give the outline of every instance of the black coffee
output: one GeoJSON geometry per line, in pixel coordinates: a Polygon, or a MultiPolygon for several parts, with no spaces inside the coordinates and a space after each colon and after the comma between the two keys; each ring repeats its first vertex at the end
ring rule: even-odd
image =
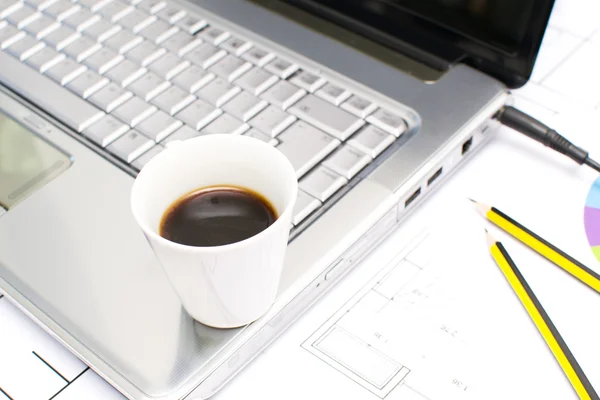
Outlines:
{"type": "Polygon", "coordinates": [[[261,232],[273,223],[277,218],[276,212],[270,203],[259,194],[246,189],[235,187],[223,186],[201,189],[184,196],[171,205],[162,218],[159,232],[162,237],[181,244],[193,246],[214,246],[225,245],[244,240],[261,232]]]}

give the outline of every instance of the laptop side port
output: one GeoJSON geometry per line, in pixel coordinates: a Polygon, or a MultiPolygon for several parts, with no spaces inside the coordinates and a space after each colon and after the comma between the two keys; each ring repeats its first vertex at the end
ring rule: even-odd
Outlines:
{"type": "Polygon", "coordinates": [[[443,167],[440,167],[435,173],[431,175],[427,181],[427,186],[429,186],[441,175],[443,171],[443,167]]]}
{"type": "Polygon", "coordinates": [[[471,137],[463,143],[462,148],[462,152],[463,156],[466,152],[468,152],[471,147],[473,143],[473,137],[471,137]]]}
{"type": "Polygon", "coordinates": [[[421,193],[421,188],[419,187],[411,196],[406,199],[405,204],[405,208],[409,206],[421,193]]]}

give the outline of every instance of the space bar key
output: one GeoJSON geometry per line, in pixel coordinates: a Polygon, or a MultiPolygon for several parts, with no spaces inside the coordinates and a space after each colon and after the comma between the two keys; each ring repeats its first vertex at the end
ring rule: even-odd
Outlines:
{"type": "Polygon", "coordinates": [[[104,114],[101,110],[81,99],[50,79],[20,62],[5,52],[0,52],[0,82],[12,89],[51,115],[79,133],[101,118],[104,114]]]}

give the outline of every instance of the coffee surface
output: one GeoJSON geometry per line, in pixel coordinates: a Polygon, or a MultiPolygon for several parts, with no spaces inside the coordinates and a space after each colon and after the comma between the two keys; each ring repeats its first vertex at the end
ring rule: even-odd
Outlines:
{"type": "Polygon", "coordinates": [[[274,208],[263,196],[247,189],[227,186],[220,186],[201,189],[188,194],[174,202],[164,213],[160,226],[159,234],[163,237],[174,242],[191,246],[216,246],[225,245],[241,241],[256,235],[271,225],[277,218],[274,208]]]}

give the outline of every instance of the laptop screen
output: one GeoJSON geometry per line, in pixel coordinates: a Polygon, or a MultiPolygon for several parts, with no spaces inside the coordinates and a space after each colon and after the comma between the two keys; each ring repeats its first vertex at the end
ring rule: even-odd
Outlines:
{"type": "Polygon", "coordinates": [[[400,49],[407,44],[434,54],[450,62],[465,62],[501,80],[510,87],[522,86],[530,76],[554,0],[287,0],[345,26],[353,31],[368,36],[372,39],[400,49]]]}

